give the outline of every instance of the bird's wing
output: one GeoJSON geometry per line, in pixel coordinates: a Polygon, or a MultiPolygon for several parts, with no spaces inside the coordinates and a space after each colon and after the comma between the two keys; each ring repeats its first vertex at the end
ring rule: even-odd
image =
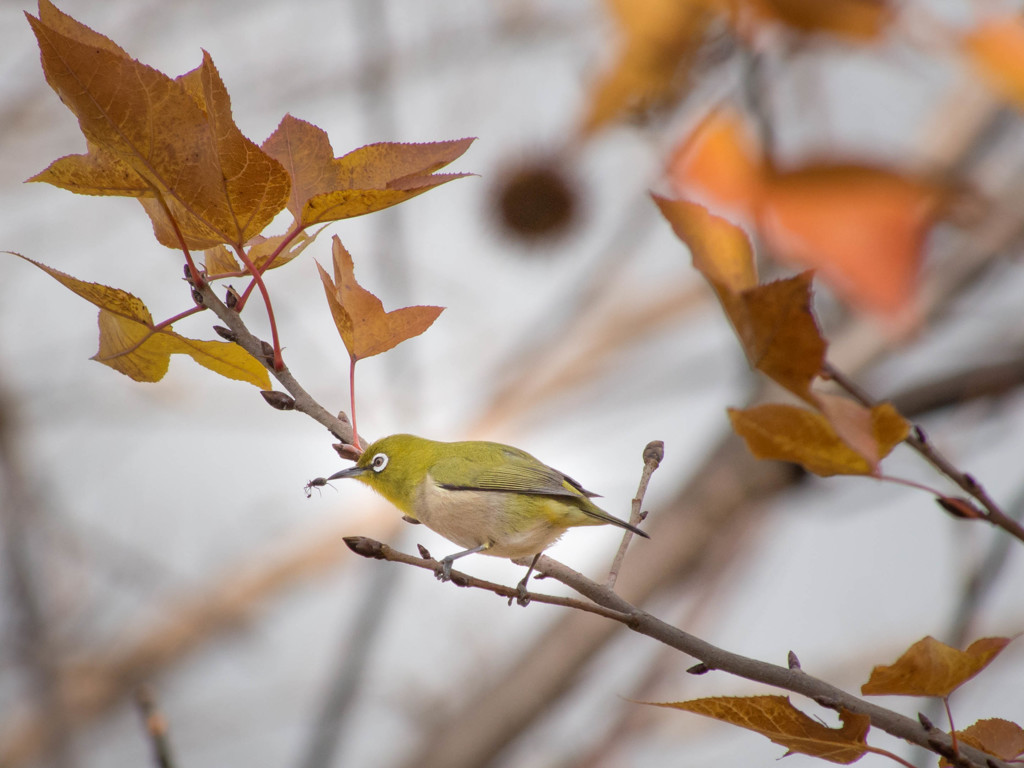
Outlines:
{"type": "Polygon", "coordinates": [[[435,482],[448,490],[482,490],[578,498],[596,495],[585,490],[575,481],[521,451],[505,448],[497,461],[479,462],[459,457],[451,457],[435,463],[431,470],[431,475],[435,482]]]}

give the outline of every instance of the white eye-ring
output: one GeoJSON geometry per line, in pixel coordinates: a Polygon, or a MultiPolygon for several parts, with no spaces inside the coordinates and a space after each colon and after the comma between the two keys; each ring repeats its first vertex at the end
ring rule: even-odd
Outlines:
{"type": "Polygon", "coordinates": [[[370,465],[374,472],[380,473],[387,465],[389,460],[387,455],[383,453],[378,453],[373,458],[370,465]]]}

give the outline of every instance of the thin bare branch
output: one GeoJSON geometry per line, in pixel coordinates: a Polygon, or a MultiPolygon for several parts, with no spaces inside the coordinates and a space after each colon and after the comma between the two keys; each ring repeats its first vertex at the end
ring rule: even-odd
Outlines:
{"type": "Polygon", "coordinates": [[[158,707],[152,692],[148,686],[140,685],[135,692],[135,703],[140,713],[152,750],[155,764],[159,768],[176,768],[168,736],[168,728],[166,719],[158,707]]]}
{"type": "MultiPolygon", "coordinates": [[[[657,469],[664,457],[664,442],[655,440],[647,444],[643,452],[644,465],[637,493],[632,502],[629,522],[635,526],[639,524],[645,516],[642,511],[642,505],[652,473],[657,469]]],[[[606,585],[609,589],[613,589],[628,547],[634,534],[627,530],[624,534],[620,545],[611,565],[606,585]]]]}
{"type": "MultiPolygon", "coordinates": [[[[535,563],[537,571],[557,580],[587,598],[583,601],[532,594],[532,600],[585,610],[618,621],[632,630],[698,659],[703,669],[719,671],[809,697],[820,705],[838,712],[843,710],[868,716],[873,726],[907,742],[920,746],[940,755],[957,750],[968,766],[979,768],[1010,768],[1009,764],[963,744],[956,744],[947,734],[928,730],[918,721],[855,696],[792,665],[782,666],[743,656],[723,649],[667,623],[636,607],[607,587],[594,582],[551,558],[543,556],[535,563]]],[[[440,572],[441,566],[436,560],[412,557],[363,536],[345,539],[350,548],[361,555],[402,563],[440,572]]],[[[452,580],[457,586],[483,589],[504,597],[514,597],[515,589],[476,579],[453,571],[452,580]]]]}
{"type": "Polygon", "coordinates": [[[311,396],[297,381],[286,366],[275,369],[273,363],[274,348],[252,334],[239,315],[218,298],[208,283],[197,289],[202,295],[204,305],[213,311],[227,326],[234,335],[235,342],[261,362],[295,400],[294,410],[304,413],[322,425],[341,441],[350,445],[354,442],[351,424],[346,420],[332,415],[311,396]]]}
{"type": "MultiPolygon", "coordinates": [[[[1003,511],[974,477],[962,471],[940,453],[936,447],[929,441],[923,429],[915,424],[905,442],[917,451],[927,462],[957,485],[967,494],[977,500],[982,507],[982,519],[1001,528],[1024,543],[1024,526],[1003,511]]],[[[823,373],[835,382],[866,407],[872,407],[878,403],[851,379],[827,361],[823,367],[823,373]]]]}

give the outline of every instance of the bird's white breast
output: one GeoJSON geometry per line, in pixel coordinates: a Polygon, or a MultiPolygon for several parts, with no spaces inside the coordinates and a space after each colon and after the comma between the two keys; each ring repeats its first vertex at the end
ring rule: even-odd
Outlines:
{"type": "Polygon", "coordinates": [[[547,516],[530,516],[510,514],[507,510],[511,499],[509,493],[496,491],[452,490],[440,487],[428,476],[420,486],[414,506],[415,515],[422,523],[449,540],[467,549],[487,545],[486,554],[511,558],[528,557],[537,554],[556,541],[566,528],[553,524],[547,516]]]}

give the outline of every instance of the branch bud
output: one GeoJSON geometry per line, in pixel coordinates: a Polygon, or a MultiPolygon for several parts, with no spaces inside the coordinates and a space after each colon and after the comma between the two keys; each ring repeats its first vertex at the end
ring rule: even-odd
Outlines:
{"type": "Polygon", "coordinates": [[[656,440],[648,443],[645,447],[643,453],[643,459],[645,463],[653,463],[655,469],[664,460],[664,442],[660,440],[656,440]]]}
{"type": "Polygon", "coordinates": [[[332,445],[332,446],[342,459],[352,461],[357,461],[362,452],[357,449],[354,445],[346,443],[337,443],[332,445]]]}
{"type": "Polygon", "coordinates": [[[286,393],[272,390],[260,391],[260,393],[268,404],[275,409],[283,411],[293,410],[295,407],[295,399],[286,393]]]}
{"type": "Polygon", "coordinates": [[[223,326],[214,325],[213,330],[222,338],[230,342],[237,342],[237,335],[231,330],[223,326]]]}
{"type": "Polygon", "coordinates": [[[353,552],[362,556],[377,559],[384,559],[383,550],[383,545],[379,542],[373,539],[362,536],[343,537],[344,544],[353,552]]]}

